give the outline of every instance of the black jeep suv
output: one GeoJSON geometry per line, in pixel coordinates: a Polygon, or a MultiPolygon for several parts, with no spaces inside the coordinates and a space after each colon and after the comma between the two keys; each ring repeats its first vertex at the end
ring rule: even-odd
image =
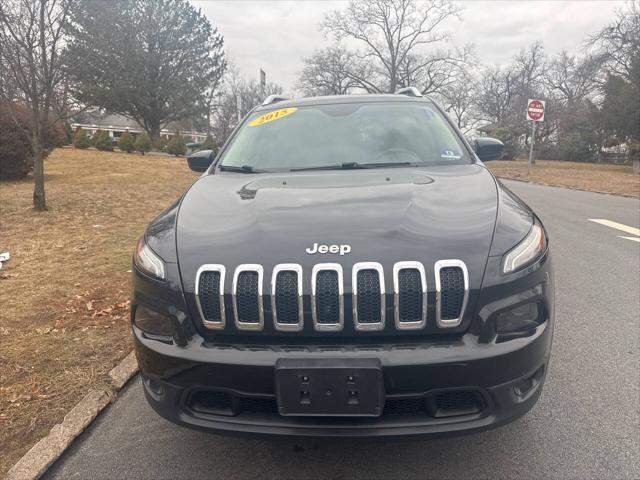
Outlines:
{"type": "Polygon", "coordinates": [[[190,166],[205,173],[170,207],[153,221],[139,242],[134,256],[132,314],[134,338],[146,397],[157,413],[181,425],[227,432],[320,437],[405,436],[475,431],[509,422],[526,413],[540,396],[550,355],[554,312],[553,277],[546,231],[534,213],[490,173],[480,160],[500,157],[502,146],[497,140],[481,139],[472,147],[435,103],[410,88],[396,94],[323,97],[293,100],[271,97],[248,114],[212,162],[208,152],[190,159],[190,166]]]}

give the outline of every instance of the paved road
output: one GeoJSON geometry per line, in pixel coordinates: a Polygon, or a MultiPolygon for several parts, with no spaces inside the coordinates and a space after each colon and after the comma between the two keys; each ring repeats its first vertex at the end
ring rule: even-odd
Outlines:
{"type": "Polygon", "coordinates": [[[291,442],[230,438],[202,433],[175,426],[159,418],[145,403],[139,380],[135,380],[49,471],[46,478],[155,478],[294,478],[349,479],[378,477],[413,478],[640,478],[640,243],[618,237],[630,234],[593,222],[589,218],[606,219],[640,229],[640,204],[638,200],[511,182],[507,184],[539,213],[549,230],[553,244],[557,286],[557,319],[551,368],[541,400],[527,416],[500,429],[464,437],[416,442],[329,442],[295,445],[291,442]]]}

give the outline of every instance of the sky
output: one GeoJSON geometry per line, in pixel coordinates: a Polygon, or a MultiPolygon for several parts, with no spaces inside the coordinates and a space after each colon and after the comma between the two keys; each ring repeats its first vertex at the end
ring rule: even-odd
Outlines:
{"type": "MultiPolygon", "coordinates": [[[[226,1],[191,0],[201,10],[224,37],[227,54],[243,74],[258,80],[260,67],[267,73],[267,80],[283,85],[285,92],[293,92],[302,64],[302,58],[311,55],[317,49],[329,45],[331,40],[324,37],[318,26],[326,12],[346,7],[348,1],[246,1],[242,0],[226,1]]],[[[513,56],[536,40],[542,41],[548,54],[553,54],[565,50],[576,53],[581,48],[586,35],[596,32],[615,18],[615,12],[625,2],[616,0],[530,1],[457,1],[463,8],[461,21],[453,19],[446,26],[451,35],[451,44],[455,46],[473,44],[480,63],[492,65],[507,64],[513,56]]]]}

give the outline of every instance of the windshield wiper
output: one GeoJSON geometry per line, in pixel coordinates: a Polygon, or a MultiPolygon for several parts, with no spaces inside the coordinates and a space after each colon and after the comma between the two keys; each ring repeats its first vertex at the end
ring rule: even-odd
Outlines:
{"type": "Polygon", "coordinates": [[[252,166],[248,165],[237,166],[233,165],[220,165],[219,168],[220,171],[225,171],[241,173],[260,173],[262,170],[255,170],[252,166]]]}
{"type": "Polygon", "coordinates": [[[416,165],[409,162],[397,162],[375,163],[344,162],[340,164],[320,166],[289,169],[292,171],[324,170],[338,170],[361,169],[379,168],[390,167],[409,166],[416,165]]]}

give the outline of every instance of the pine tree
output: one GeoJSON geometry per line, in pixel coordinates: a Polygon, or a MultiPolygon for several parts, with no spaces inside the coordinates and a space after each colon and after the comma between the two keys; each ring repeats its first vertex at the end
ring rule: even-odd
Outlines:
{"type": "Polygon", "coordinates": [[[186,144],[183,137],[177,132],[171,139],[167,145],[167,153],[177,156],[186,154],[186,144]]]}
{"type": "Polygon", "coordinates": [[[135,143],[135,150],[142,153],[142,155],[151,150],[151,141],[147,133],[143,132],[137,136],[135,143]]]}
{"type": "Polygon", "coordinates": [[[213,150],[215,153],[217,150],[217,146],[216,142],[213,137],[209,134],[206,138],[204,142],[202,143],[200,148],[203,150],[213,150]]]}
{"type": "Polygon", "coordinates": [[[109,135],[106,131],[99,130],[93,135],[92,142],[96,149],[103,151],[113,151],[113,144],[111,139],[109,135]]]}
{"type": "Polygon", "coordinates": [[[87,149],[90,145],[90,141],[86,131],[79,127],[78,128],[74,135],[73,143],[75,148],[82,149],[87,149]]]}
{"type": "Polygon", "coordinates": [[[134,141],[133,137],[129,131],[125,131],[120,137],[118,141],[118,146],[120,150],[124,152],[130,153],[135,149],[134,141]]]}
{"type": "Polygon", "coordinates": [[[71,145],[73,142],[73,138],[74,136],[73,131],[71,126],[68,122],[64,122],[64,145],[71,145]]]}

